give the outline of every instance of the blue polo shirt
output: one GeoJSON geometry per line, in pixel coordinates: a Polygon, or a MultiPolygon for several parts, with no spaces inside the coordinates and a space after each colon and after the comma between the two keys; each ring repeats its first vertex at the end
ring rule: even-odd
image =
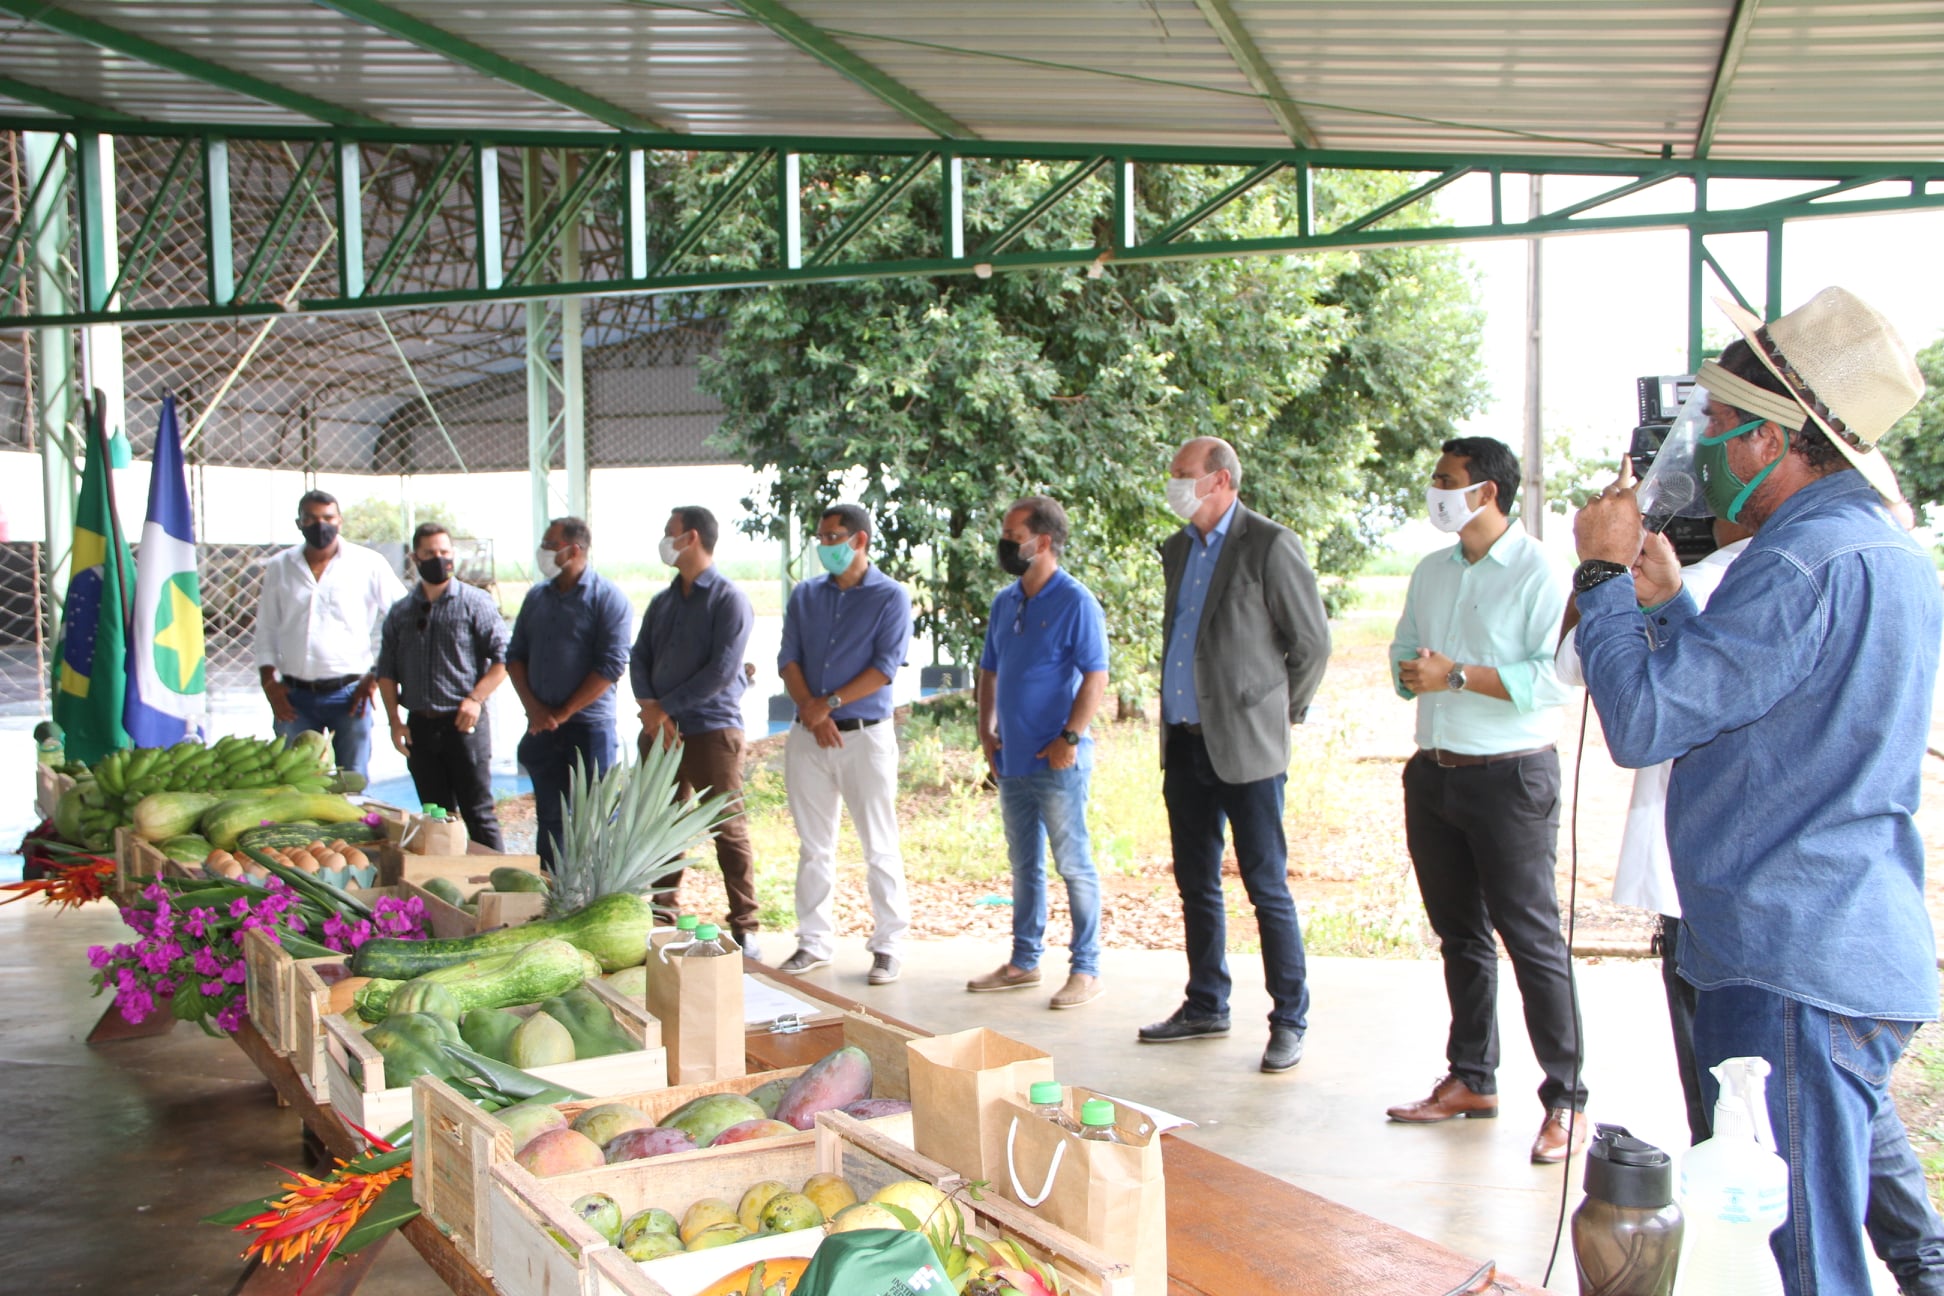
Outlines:
{"type": "MultiPolygon", "coordinates": [[[[537,700],[551,708],[564,704],[591,672],[616,682],[629,668],[631,609],[621,589],[589,567],[573,587],[564,591],[552,580],[529,588],[515,622],[507,651],[507,661],[526,663],[528,685],[537,700]]],[[[573,724],[612,725],[615,719],[615,693],[611,687],[568,721],[573,724]]]]}
{"type": "MultiPolygon", "coordinates": [[[[904,587],[871,564],[858,584],[846,590],[828,575],[801,582],[793,588],[786,609],[778,667],[780,671],[794,662],[802,671],[812,695],[822,698],[845,685],[868,667],[874,667],[890,679],[905,662],[911,631],[910,598],[904,587]]],[[[889,684],[832,712],[835,719],[884,720],[893,714],[889,684]]]]}
{"type": "MultiPolygon", "coordinates": [[[[1085,673],[1108,670],[1108,653],[1103,610],[1094,595],[1063,569],[1057,569],[1042,589],[1029,599],[1020,580],[1003,589],[994,600],[979,669],[996,674],[996,713],[1001,745],[997,758],[997,773],[1005,778],[1047,770],[1048,762],[1036,755],[1063,732],[1085,673]]],[[[1079,768],[1091,768],[1093,740],[1084,736],[1078,752],[1079,768]]]]}

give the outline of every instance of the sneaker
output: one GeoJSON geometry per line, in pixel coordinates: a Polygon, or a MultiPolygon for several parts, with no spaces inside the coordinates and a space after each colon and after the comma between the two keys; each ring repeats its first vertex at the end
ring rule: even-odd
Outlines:
{"type": "Polygon", "coordinates": [[[1035,986],[1041,982],[1042,974],[1038,969],[1022,970],[1008,963],[994,971],[968,980],[965,988],[972,993],[987,993],[1035,986]]]}
{"type": "Polygon", "coordinates": [[[780,965],[777,970],[793,974],[799,974],[829,966],[831,962],[831,957],[816,955],[800,947],[780,965]]]}
{"type": "Polygon", "coordinates": [[[1167,1019],[1139,1028],[1138,1037],[1142,1043],[1162,1043],[1212,1037],[1226,1036],[1230,1030],[1229,1016],[1209,1017],[1196,1016],[1184,1005],[1167,1019]]]}
{"type": "Polygon", "coordinates": [[[757,933],[752,929],[732,930],[732,935],[745,958],[754,961],[762,961],[757,933]]]}
{"type": "Polygon", "coordinates": [[[1100,977],[1096,975],[1071,973],[1060,990],[1051,997],[1048,1005],[1054,1009],[1070,1009],[1092,1002],[1105,991],[1100,977]]]}
{"type": "Polygon", "coordinates": [[[901,972],[901,964],[897,958],[889,954],[880,953],[875,955],[867,979],[870,985],[883,985],[897,981],[901,972]]]}

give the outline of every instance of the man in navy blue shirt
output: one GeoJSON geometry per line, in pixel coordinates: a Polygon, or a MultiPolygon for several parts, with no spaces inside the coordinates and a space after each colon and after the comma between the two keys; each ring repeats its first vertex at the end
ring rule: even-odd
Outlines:
{"type": "Polygon", "coordinates": [[[869,561],[870,515],[856,504],[835,504],[823,512],[816,531],[817,557],[826,574],[797,584],[791,594],[785,616],[778,671],[798,713],[784,743],[787,800],[800,842],[795,898],[799,948],[779,966],[793,974],[829,965],[832,956],[835,860],[840,805],[848,809],[863,850],[875,927],[867,946],[874,959],[867,979],[873,986],[896,981],[900,971],[899,950],[910,919],[895,816],[898,758],[890,685],[906,654],[912,625],[908,592],[869,561]]]}
{"type": "Polygon", "coordinates": [[[1005,515],[997,553],[1000,568],[1018,578],[995,597],[980,662],[977,692],[981,741],[997,780],[1013,879],[1013,946],[1007,964],[966,984],[971,993],[995,992],[1037,985],[1047,911],[1047,884],[1042,843],[1049,840],[1056,867],[1066,884],[1072,928],[1069,977],[1049,1003],[1055,1009],[1075,1008],[1099,997],[1100,884],[1091,855],[1086,810],[1094,747],[1087,730],[1108,685],[1108,660],[1104,616],[1095,596],[1059,566],[1070,533],[1066,510],[1050,497],[1035,494],[1016,501],[1005,515]]]}
{"type": "MultiPolygon", "coordinates": [[[[652,742],[675,742],[681,747],[679,794],[685,798],[702,789],[729,795],[728,818],[719,826],[715,846],[729,902],[728,926],[747,956],[757,957],[753,934],[759,926],[749,831],[742,813],[744,735],[741,700],[747,686],[743,660],[754,619],[750,599],[714,566],[713,552],[719,533],[718,521],[707,508],[691,506],[674,509],[666,525],[658,556],[677,571],[676,578],[650,601],[631,655],[630,672],[642,724],[640,751],[646,756],[652,742]]],[[[665,904],[672,906],[681,875],[679,871],[664,883],[665,904]]]]}
{"type": "Polygon", "coordinates": [[[578,760],[591,776],[605,771],[614,763],[616,740],[614,686],[628,667],[631,608],[621,590],[589,567],[591,529],[583,519],[567,517],[550,521],[536,555],[537,581],[528,591],[515,622],[507,652],[508,673],[527,715],[528,730],[517,749],[518,760],[531,776],[535,793],[539,851],[544,867],[553,868],[555,842],[560,833],[569,772],[578,760]]]}

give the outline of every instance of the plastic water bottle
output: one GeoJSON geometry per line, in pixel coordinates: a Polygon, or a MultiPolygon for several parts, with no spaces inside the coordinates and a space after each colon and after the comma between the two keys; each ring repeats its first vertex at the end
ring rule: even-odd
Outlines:
{"type": "Polygon", "coordinates": [[[678,951],[681,957],[711,957],[724,956],[736,951],[724,948],[720,940],[720,929],[714,924],[703,923],[697,926],[694,933],[694,939],[678,951]]]}
{"type": "Polygon", "coordinates": [[[1115,1126],[1116,1112],[1113,1102],[1102,1099],[1089,1099],[1081,1105],[1079,1138],[1086,1140],[1120,1144],[1125,1142],[1115,1126]]]}
{"type": "Polygon", "coordinates": [[[1787,1220],[1788,1211],[1788,1170],[1782,1159],[1759,1143],[1749,1103],[1731,1089],[1731,1083],[1753,1089],[1752,1097],[1765,1108],[1765,1061],[1757,1068],[1742,1064],[1761,1059],[1733,1059],[1712,1071],[1724,1086],[1714,1112],[1713,1137],[1691,1148],[1683,1159],[1680,1196],[1687,1223],[1673,1296],[1780,1296],[1784,1289],[1778,1265],[1769,1244],[1770,1235],[1787,1220]]]}
{"type": "Polygon", "coordinates": [[[1066,1110],[1063,1100],[1063,1087],[1056,1081],[1041,1081],[1030,1084],[1028,1094],[1029,1102],[1035,1113],[1051,1121],[1065,1130],[1078,1133],[1081,1127],[1066,1110]]]}
{"type": "Polygon", "coordinates": [[[1675,1279],[1684,1229],[1682,1213],[1673,1203],[1673,1161],[1663,1150],[1633,1137],[1624,1126],[1601,1124],[1586,1157],[1584,1178],[1585,1198],[1572,1217],[1572,1242],[1581,1296],[1669,1296],[1675,1279]]]}

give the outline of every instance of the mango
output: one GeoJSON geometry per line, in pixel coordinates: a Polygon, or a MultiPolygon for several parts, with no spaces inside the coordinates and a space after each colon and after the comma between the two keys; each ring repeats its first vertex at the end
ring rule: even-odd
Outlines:
{"type": "Polygon", "coordinates": [[[841,1232],[866,1229],[887,1229],[897,1231],[904,1231],[907,1225],[879,1203],[853,1203],[841,1209],[831,1218],[828,1227],[831,1232],[841,1232]]]}
{"type": "Polygon", "coordinates": [[[623,1220],[620,1206],[611,1196],[599,1192],[582,1195],[572,1203],[570,1209],[611,1243],[617,1243],[622,1230],[623,1220]]]}
{"type": "Polygon", "coordinates": [[[539,1134],[554,1130],[565,1129],[568,1125],[565,1116],[550,1104],[518,1103],[494,1113],[495,1119],[508,1126],[513,1134],[513,1146],[516,1153],[539,1134]]]}
{"type": "Polygon", "coordinates": [[[820,1172],[805,1179],[801,1192],[818,1207],[827,1220],[832,1219],[842,1210],[857,1202],[856,1194],[849,1183],[836,1173],[820,1172]]]}
{"type": "Polygon", "coordinates": [[[764,1232],[787,1233],[821,1226],[825,1222],[822,1213],[812,1201],[803,1194],[785,1191],[771,1198],[761,1211],[760,1218],[764,1232]]]}
{"type": "Polygon", "coordinates": [[[698,1097],[665,1116],[660,1122],[661,1128],[682,1130],[699,1147],[707,1147],[717,1135],[731,1126],[764,1116],[759,1107],[743,1094],[721,1093],[698,1097]]]}
{"type": "Polygon", "coordinates": [[[760,1117],[733,1125],[716,1135],[708,1146],[717,1147],[736,1143],[795,1134],[799,1132],[794,1127],[772,1119],[760,1117]]]}
{"type": "Polygon", "coordinates": [[[598,1168],[606,1163],[601,1148],[585,1136],[571,1129],[559,1128],[538,1134],[515,1154],[515,1161],[537,1177],[544,1178],[598,1168]]]}
{"type": "Polygon", "coordinates": [[[665,1234],[679,1241],[679,1221],[669,1212],[660,1208],[648,1208],[628,1218],[623,1225],[621,1240],[624,1245],[646,1234],[659,1233],[665,1234]]]}
{"type": "Polygon", "coordinates": [[[466,1012],[460,1024],[461,1039],[473,1050],[497,1061],[508,1061],[511,1042],[515,1034],[524,1023],[518,1015],[502,1008],[477,1008],[466,1012]]]}
{"type": "Polygon", "coordinates": [[[841,1109],[844,1113],[861,1120],[872,1120],[907,1113],[912,1110],[911,1104],[903,1100],[880,1098],[869,1098],[848,1104],[841,1109]]]}
{"type": "Polygon", "coordinates": [[[604,1148],[608,1164],[695,1150],[697,1145],[684,1131],[653,1128],[628,1130],[618,1135],[604,1148]]]}
{"type": "Polygon", "coordinates": [[[682,1253],[685,1249],[681,1239],[673,1233],[646,1232],[623,1244],[623,1251],[629,1259],[639,1262],[651,1261],[667,1255],[682,1253]]]}
{"type": "Polygon", "coordinates": [[[765,1180],[750,1186],[743,1195],[738,1205],[737,1216],[738,1223],[748,1232],[755,1233],[761,1228],[761,1212],[771,1199],[788,1191],[787,1185],[779,1181],[765,1180]]]}
{"type": "Polygon", "coordinates": [[[576,1060],[573,1039],[566,1028],[545,1012],[536,1011],[513,1033],[507,1051],[507,1061],[514,1066],[528,1071],[536,1067],[567,1063],[576,1060]]]}
{"type": "Polygon", "coordinates": [[[607,1103],[586,1109],[572,1123],[572,1128],[585,1135],[604,1148],[619,1135],[636,1129],[653,1128],[652,1120],[637,1108],[621,1103],[607,1103]]]}
{"type": "Polygon", "coordinates": [[[869,1056],[859,1047],[845,1046],[825,1056],[795,1079],[774,1113],[775,1118],[801,1130],[812,1129],[817,1112],[842,1108],[871,1095],[873,1072],[869,1056]]]}
{"type": "Polygon", "coordinates": [[[707,1229],[724,1225],[738,1228],[736,1209],[725,1200],[717,1197],[704,1197],[693,1202],[684,1213],[678,1235],[686,1245],[692,1245],[695,1238],[707,1229]]]}
{"type": "Polygon", "coordinates": [[[917,1180],[902,1180],[885,1185],[872,1195],[871,1202],[900,1208],[912,1214],[942,1257],[956,1243],[963,1230],[963,1219],[958,1207],[934,1185],[917,1180]]]}
{"type": "Polygon", "coordinates": [[[780,1078],[769,1081],[753,1090],[747,1095],[762,1109],[765,1116],[774,1117],[777,1108],[793,1082],[792,1078],[780,1078]]]}
{"type": "Polygon", "coordinates": [[[637,965],[612,973],[605,978],[609,985],[632,1001],[645,1002],[647,990],[647,969],[645,965],[637,965]]]}
{"type": "Polygon", "coordinates": [[[687,1246],[688,1251],[699,1251],[733,1244],[747,1239],[752,1235],[744,1230],[736,1222],[711,1227],[700,1232],[687,1246]]]}

